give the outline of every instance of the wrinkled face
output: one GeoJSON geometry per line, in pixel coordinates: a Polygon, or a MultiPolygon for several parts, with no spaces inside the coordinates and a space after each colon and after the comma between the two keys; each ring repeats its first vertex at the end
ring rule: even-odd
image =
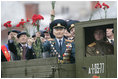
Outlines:
{"type": "Polygon", "coordinates": [[[106,31],[106,36],[108,37],[113,35],[112,29],[113,30],[112,28],[107,28],[106,31]]]}
{"type": "Polygon", "coordinates": [[[70,31],[71,34],[74,38],[75,36],[75,28],[72,28],[70,31]]]}
{"type": "Polygon", "coordinates": [[[11,38],[15,37],[16,38],[17,37],[17,33],[13,32],[12,31],[9,35],[11,36],[11,38]]]}
{"type": "Polygon", "coordinates": [[[68,37],[71,37],[72,36],[71,33],[69,33],[66,29],[64,35],[68,37]]]}
{"type": "Polygon", "coordinates": [[[27,35],[22,35],[19,37],[19,41],[21,44],[25,44],[26,43],[28,38],[27,35]]]}
{"type": "Polygon", "coordinates": [[[97,30],[94,32],[94,36],[95,40],[100,41],[98,40],[103,40],[103,39],[105,35],[103,30],[97,30]]]}
{"type": "Polygon", "coordinates": [[[64,28],[59,28],[57,29],[53,29],[53,34],[54,34],[56,38],[62,38],[64,36],[65,30],[64,28]]]}
{"type": "Polygon", "coordinates": [[[45,39],[50,39],[51,38],[49,33],[44,33],[45,37],[45,39]]]}

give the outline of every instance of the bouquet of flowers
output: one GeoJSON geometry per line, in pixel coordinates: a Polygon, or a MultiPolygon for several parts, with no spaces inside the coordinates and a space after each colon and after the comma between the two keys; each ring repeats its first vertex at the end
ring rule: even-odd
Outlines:
{"type": "Polygon", "coordinates": [[[39,22],[40,20],[44,20],[44,17],[40,15],[34,14],[32,17],[32,19],[33,23],[32,21],[33,26],[37,26],[37,31],[39,32],[40,27],[39,22]]]}
{"type": "MultiPolygon", "coordinates": [[[[109,7],[110,6],[104,3],[102,3],[102,6],[98,0],[95,6],[95,9],[100,9],[98,8],[103,9],[104,9],[105,13],[105,20],[107,17],[107,10],[109,7]]],[[[93,13],[92,13],[89,19],[90,21],[92,19],[93,13]]],[[[102,20],[102,17],[100,11],[98,10],[99,13],[102,20]]]]}
{"type": "Polygon", "coordinates": [[[8,28],[9,30],[10,32],[11,30],[11,26],[12,28],[11,21],[6,21],[8,22],[4,23],[4,27],[8,28]]]}
{"type": "Polygon", "coordinates": [[[27,20],[25,22],[24,19],[20,19],[22,20],[15,26],[18,27],[22,26],[23,29],[24,27],[24,29],[27,33],[29,37],[30,35],[28,32],[28,30],[25,24],[28,22],[30,22],[30,21],[27,17],[27,20]]]}
{"type": "Polygon", "coordinates": [[[32,17],[32,19],[33,23],[32,21],[33,26],[36,26],[37,28],[36,36],[36,40],[34,44],[33,42],[33,47],[36,54],[37,59],[38,58],[41,57],[42,52],[43,50],[42,43],[40,39],[40,34],[42,34],[38,31],[40,31],[40,27],[39,22],[40,20],[44,20],[44,17],[41,15],[34,14],[32,17]]]}

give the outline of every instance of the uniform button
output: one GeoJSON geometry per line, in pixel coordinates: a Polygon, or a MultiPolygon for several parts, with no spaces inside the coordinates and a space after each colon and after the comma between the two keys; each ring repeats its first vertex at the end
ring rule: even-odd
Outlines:
{"type": "Polygon", "coordinates": [[[101,52],[97,51],[95,52],[98,54],[101,52]]]}

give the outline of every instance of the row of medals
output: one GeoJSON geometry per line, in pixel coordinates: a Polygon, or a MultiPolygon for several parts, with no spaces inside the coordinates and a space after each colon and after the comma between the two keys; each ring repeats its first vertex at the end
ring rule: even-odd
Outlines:
{"type": "Polygon", "coordinates": [[[51,49],[51,56],[53,57],[57,56],[58,58],[58,63],[70,63],[70,58],[72,46],[71,43],[67,43],[66,46],[66,50],[64,54],[63,55],[62,57],[56,50],[55,47],[54,48],[55,42],[54,41],[50,41],[52,51],[51,49]]]}

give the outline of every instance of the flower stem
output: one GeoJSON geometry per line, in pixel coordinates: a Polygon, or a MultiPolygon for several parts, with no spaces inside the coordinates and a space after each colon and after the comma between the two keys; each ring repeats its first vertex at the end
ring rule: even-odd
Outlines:
{"type": "Polygon", "coordinates": [[[93,14],[93,12],[90,16],[89,21],[91,21],[93,14]]]}
{"type": "MultiPolygon", "coordinates": [[[[52,10],[54,10],[56,1],[52,1],[52,10]]],[[[51,22],[54,20],[55,16],[56,15],[51,15],[51,22]]]]}
{"type": "Polygon", "coordinates": [[[52,9],[56,8],[55,7],[55,2],[57,1],[52,1],[52,9]]]}
{"type": "Polygon", "coordinates": [[[107,11],[105,7],[105,20],[107,17],[107,11]]]}
{"type": "Polygon", "coordinates": [[[11,27],[7,27],[9,31],[11,31],[11,27]]]}
{"type": "Polygon", "coordinates": [[[101,20],[102,18],[100,11],[98,10],[101,20]]]}
{"type": "Polygon", "coordinates": [[[39,19],[37,22],[37,30],[39,33],[39,19]]]}

